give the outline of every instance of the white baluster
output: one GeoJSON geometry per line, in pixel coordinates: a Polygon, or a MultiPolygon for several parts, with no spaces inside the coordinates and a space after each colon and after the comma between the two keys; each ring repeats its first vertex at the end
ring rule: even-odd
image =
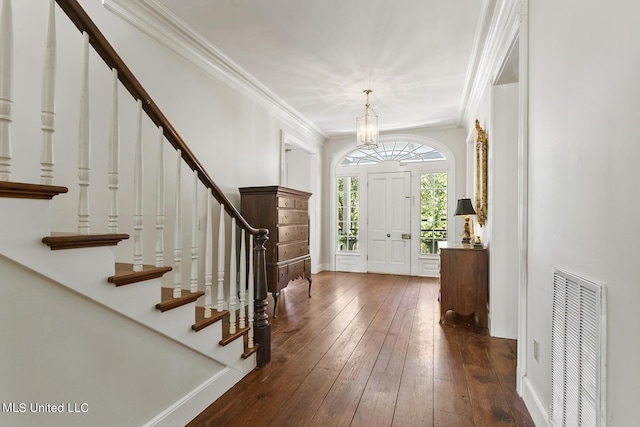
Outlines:
{"type": "Polygon", "coordinates": [[[198,291],[198,216],[198,183],[199,183],[197,171],[193,170],[193,183],[194,187],[193,198],[192,224],[191,245],[191,265],[190,290],[192,294],[198,291]]]}
{"type": "Polygon", "coordinates": [[[0,12],[0,181],[9,181],[11,174],[11,147],[10,126],[12,119],[12,82],[13,60],[13,33],[12,4],[10,0],[3,0],[0,12]]]}
{"type": "Polygon", "coordinates": [[[236,218],[231,218],[231,231],[230,254],[230,281],[229,302],[230,324],[230,333],[236,333],[236,319],[237,289],[237,270],[236,247],[237,244],[236,239],[236,218]]]}
{"type": "Polygon", "coordinates": [[[182,246],[182,220],[181,197],[181,167],[182,161],[181,154],[181,150],[176,150],[177,158],[176,186],[175,201],[175,214],[174,237],[174,278],[173,297],[177,298],[181,296],[181,284],[182,246]]]}
{"type": "Polygon", "coordinates": [[[157,146],[158,154],[158,159],[156,179],[156,232],[155,255],[155,266],[160,267],[164,266],[164,231],[165,209],[165,173],[164,150],[163,127],[158,127],[158,142],[157,146]]]}
{"type": "Polygon", "coordinates": [[[90,184],[90,159],[91,155],[90,144],[90,125],[89,102],[89,35],[85,32],[83,33],[84,43],[84,51],[83,55],[84,61],[82,79],[80,109],[79,132],[79,158],[78,167],[79,189],[78,218],[78,233],[83,235],[90,234],[90,213],[88,192],[88,188],[90,184]]]}
{"type": "Polygon", "coordinates": [[[204,275],[205,285],[205,309],[204,314],[205,318],[211,318],[212,296],[212,258],[213,254],[212,249],[212,193],[210,188],[207,193],[207,210],[206,225],[205,248],[205,271],[204,275]]]}
{"type": "Polygon", "coordinates": [[[246,257],[245,232],[244,228],[241,230],[241,234],[239,268],[239,295],[240,299],[239,316],[239,328],[246,328],[246,310],[245,306],[246,302],[246,257]]]}
{"type": "Polygon", "coordinates": [[[119,228],[118,219],[118,206],[117,193],[119,186],[119,113],[118,90],[118,73],[116,69],[112,69],[113,85],[111,122],[109,134],[108,185],[110,195],[110,200],[108,214],[108,231],[111,233],[117,233],[119,228]]]}
{"type": "Polygon", "coordinates": [[[249,256],[248,269],[249,267],[248,276],[248,323],[250,329],[248,333],[248,348],[254,348],[254,268],[253,264],[254,258],[254,237],[252,234],[249,238],[249,256]]]}
{"type": "Polygon", "coordinates": [[[142,241],[143,221],[143,160],[142,137],[142,103],[140,99],[137,102],[138,109],[136,141],[134,172],[134,212],[133,217],[134,233],[133,246],[134,244],[133,265],[133,272],[139,272],[143,270],[143,266],[142,262],[143,256],[143,245],[142,241]]]}
{"type": "Polygon", "coordinates": [[[47,185],[51,185],[53,181],[53,168],[54,164],[53,147],[53,134],[55,130],[54,124],[55,120],[55,88],[56,54],[55,5],[54,0],[50,0],[45,51],[45,57],[43,73],[42,99],[41,108],[41,129],[43,133],[42,137],[41,156],[41,183],[47,185]]]}
{"type": "Polygon", "coordinates": [[[224,205],[220,204],[220,216],[218,236],[218,264],[217,281],[218,285],[217,294],[217,312],[223,311],[224,307],[224,276],[225,274],[224,269],[225,247],[225,231],[224,220],[225,216],[224,205]]]}

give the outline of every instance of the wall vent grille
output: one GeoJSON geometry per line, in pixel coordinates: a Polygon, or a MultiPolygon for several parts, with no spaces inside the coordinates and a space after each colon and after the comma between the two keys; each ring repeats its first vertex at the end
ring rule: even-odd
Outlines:
{"type": "Polygon", "coordinates": [[[550,411],[551,425],[556,426],[586,426],[605,427],[604,404],[605,343],[605,296],[604,287],[560,270],[556,268],[554,276],[552,323],[552,364],[552,399],[550,411]]]}

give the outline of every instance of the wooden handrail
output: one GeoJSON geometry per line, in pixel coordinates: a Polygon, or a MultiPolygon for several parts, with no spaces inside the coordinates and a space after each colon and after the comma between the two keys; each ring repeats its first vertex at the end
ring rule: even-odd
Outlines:
{"type": "Polygon", "coordinates": [[[90,44],[96,52],[110,68],[118,70],[118,79],[133,97],[137,100],[141,100],[143,110],[155,125],[163,129],[164,136],[171,145],[177,150],[181,150],[182,158],[192,170],[197,172],[199,180],[208,188],[212,190],[212,194],[220,204],[224,205],[226,212],[238,221],[239,225],[253,235],[268,235],[268,229],[256,229],[250,225],[206,172],[204,168],[178,133],[118,54],[95,24],[76,0],[54,0],[76,26],[81,33],[86,32],[89,36],[90,44]]]}

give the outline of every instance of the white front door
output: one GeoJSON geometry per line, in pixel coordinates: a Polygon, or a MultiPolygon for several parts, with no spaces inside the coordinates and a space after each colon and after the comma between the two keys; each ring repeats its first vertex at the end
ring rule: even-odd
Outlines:
{"type": "Polygon", "coordinates": [[[393,172],[391,173],[373,173],[368,175],[368,253],[367,268],[369,272],[410,275],[410,236],[411,178],[409,172],[393,172]]]}

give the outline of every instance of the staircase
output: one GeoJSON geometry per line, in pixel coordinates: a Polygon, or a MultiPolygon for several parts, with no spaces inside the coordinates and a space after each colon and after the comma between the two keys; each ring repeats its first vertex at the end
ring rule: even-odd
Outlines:
{"type": "Polygon", "coordinates": [[[0,0],[0,277],[3,296],[0,301],[1,380],[0,389],[0,425],[29,426],[40,423],[52,426],[169,426],[184,425],[252,370],[270,361],[270,327],[266,313],[265,230],[252,228],[226,197],[76,0],[49,0],[42,90],[40,178],[38,184],[12,181],[13,71],[13,16],[11,0],[0,0]],[[53,158],[55,121],[66,115],[55,111],[56,15],[63,12],[82,34],[84,55],[80,85],[77,182],[58,185],[53,158]],[[108,129],[108,155],[101,167],[92,166],[89,59],[91,46],[111,70],[113,88],[108,129]],[[133,170],[121,170],[120,119],[123,115],[131,120],[136,132],[133,170]],[[106,170],[108,186],[97,197],[90,192],[92,170],[106,170]],[[126,182],[134,188],[131,212],[121,208],[119,188],[126,182]],[[144,176],[149,174],[142,159],[152,159],[156,179],[151,191],[144,188],[144,176]],[[97,226],[88,201],[107,206],[104,223],[97,226]],[[145,128],[154,127],[155,153],[143,153],[145,128]],[[132,112],[121,106],[118,95],[124,87],[136,101],[132,112]],[[167,171],[164,153],[175,149],[171,170],[167,171]],[[165,197],[167,182],[176,182],[170,202],[165,197]],[[76,230],[68,231],[69,217],[77,217],[76,230]],[[155,216],[144,212],[145,204],[154,204],[155,216]],[[185,192],[181,182],[186,178],[192,180],[185,192]],[[173,248],[164,247],[171,237],[173,248]],[[185,240],[182,229],[191,230],[185,240]],[[217,235],[212,223],[218,220],[217,235]]]}

